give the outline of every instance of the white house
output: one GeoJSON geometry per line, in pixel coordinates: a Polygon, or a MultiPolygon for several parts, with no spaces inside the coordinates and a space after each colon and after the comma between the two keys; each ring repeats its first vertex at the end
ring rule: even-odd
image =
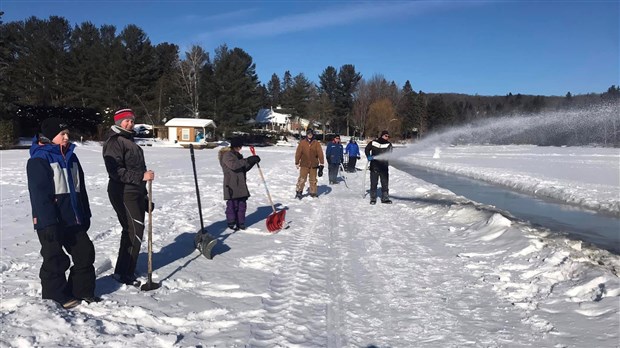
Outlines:
{"type": "Polygon", "coordinates": [[[210,119],[190,118],[174,118],[165,123],[165,126],[168,130],[168,140],[180,143],[189,143],[202,142],[213,137],[213,132],[216,127],[214,121],[210,119]]]}
{"type": "Polygon", "coordinates": [[[291,115],[287,114],[279,113],[270,108],[271,109],[260,109],[255,119],[255,123],[268,130],[279,131],[291,131],[291,115]]]}

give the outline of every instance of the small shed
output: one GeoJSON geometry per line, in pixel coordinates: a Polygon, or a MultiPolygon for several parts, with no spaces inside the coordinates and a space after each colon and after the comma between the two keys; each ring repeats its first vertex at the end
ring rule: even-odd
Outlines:
{"type": "Polygon", "coordinates": [[[214,130],[216,126],[213,120],[209,119],[191,118],[174,118],[165,123],[168,130],[168,140],[180,143],[195,143],[206,142],[214,137],[214,130]]]}

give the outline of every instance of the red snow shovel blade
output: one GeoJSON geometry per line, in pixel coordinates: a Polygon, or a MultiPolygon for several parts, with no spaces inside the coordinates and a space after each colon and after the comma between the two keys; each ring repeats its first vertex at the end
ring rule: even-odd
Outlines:
{"type": "Polygon", "coordinates": [[[280,230],[284,227],[285,217],[286,211],[284,210],[280,210],[282,211],[275,212],[268,216],[266,220],[266,225],[269,232],[274,233],[278,232],[280,230]]]}

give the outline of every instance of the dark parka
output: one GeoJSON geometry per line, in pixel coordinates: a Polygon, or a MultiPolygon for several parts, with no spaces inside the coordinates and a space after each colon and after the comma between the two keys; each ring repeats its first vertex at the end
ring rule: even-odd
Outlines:
{"type": "Polygon", "coordinates": [[[229,147],[224,147],[218,153],[218,158],[224,174],[223,187],[223,196],[225,200],[251,197],[246,182],[246,172],[250,170],[253,166],[253,164],[248,163],[248,159],[245,159],[241,153],[234,151],[229,147]]]}
{"type": "MultiPolygon", "coordinates": [[[[365,148],[365,154],[367,157],[372,155],[374,157],[387,153],[391,153],[393,148],[391,142],[380,137],[367,144],[365,148]]],[[[387,159],[373,159],[370,164],[370,170],[380,172],[388,172],[389,162],[387,159]]]]}
{"type": "Polygon", "coordinates": [[[146,183],[143,179],[146,168],[145,160],[142,148],[134,142],[134,133],[125,130],[117,126],[112,126],[107,136],[108,138],[103,146],[103,157],[110,181],[114,186],[125,191],[137,191],[146,194],[146,183]]]}
{"type": "Polygon", "coordinates": [[[71,144],[62,150],[60,145],[50,143],[40,144],[38,136],[34,136],[30,151],[30,158],[27,163],[27,174],[34,228],[39,230],[54,224],[65,227],[83,225],[87,230],[90,225],[91,212],[84,182],[84,173],[77,157],[74,153],[75,144],[71,144]]]}

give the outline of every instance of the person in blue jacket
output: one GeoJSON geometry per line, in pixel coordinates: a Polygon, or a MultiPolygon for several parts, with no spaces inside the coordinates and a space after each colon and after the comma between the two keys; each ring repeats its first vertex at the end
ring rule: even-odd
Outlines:
{"type": "Polygon", "coordinates": [[[360,157],[359,145],[357,143],[354,138],[351,138],[350,141],[345,148],[345,152],[348,156],[348,160],[347,171],[350,172],[356,172],[356,161],[361,158],[360,157]]]}
{"type": "Polygon", "coordinates": [[[327,144],[326,151],[326,160],[328,164],[328,168],[329,184],[337,184],[337,180],[338,172],[340,166],[343,162],[343,148],[341,143],[340,145],[340,136],[336,134],[331,142],[327,144]]]}
{"type": "Polygon", "coordinates": [[[94,268],[95,252],[94,247],[87,233],[90,226],[91,212],[85,185],[83,170],[75,153],[75,144],[70,143],[67,122],[57,118],[48,118],[41,124],[41,134],[34,136],[26,169],[32,211],[33,223],[41,245],[41,253],[43,260],[39,273],[42,289],[42,298],[54,300],[65,308],[72,308],[80,304],[81,300],[88,302],[97,302],[101,300],[94,295],[96,277],[94,268]],[[68,278],[64,275],[70,266],[72,259],[73,263],[68,278]]]}

